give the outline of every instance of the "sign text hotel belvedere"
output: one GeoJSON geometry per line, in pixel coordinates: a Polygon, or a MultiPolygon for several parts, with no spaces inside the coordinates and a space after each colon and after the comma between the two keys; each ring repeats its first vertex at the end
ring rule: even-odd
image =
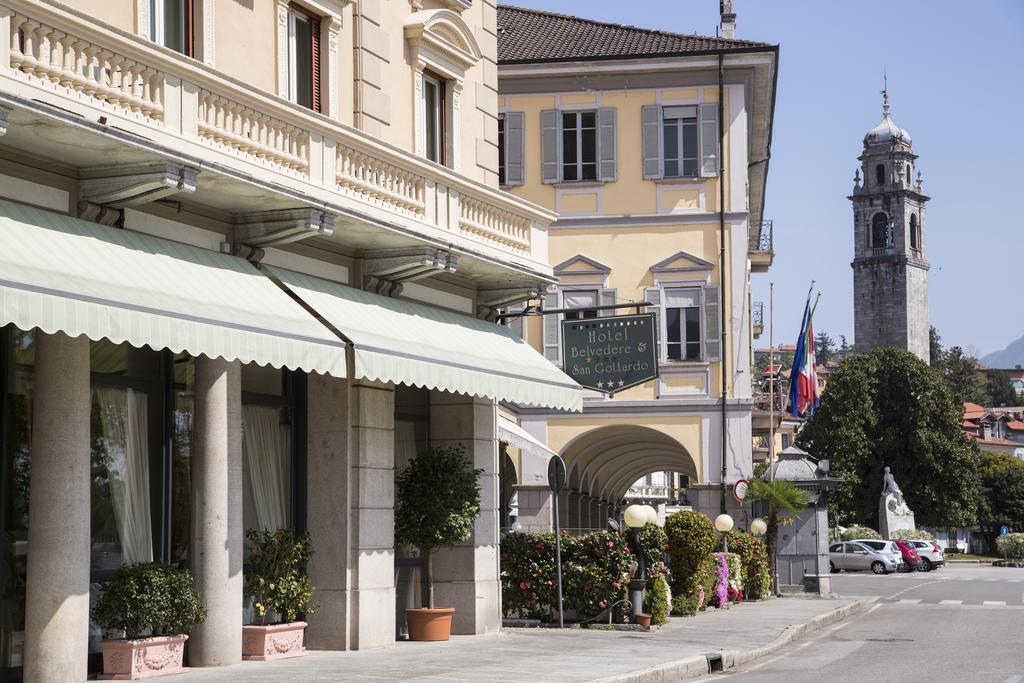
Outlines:
{"type": "Polygon", "coordinates": [[[641,384],[657,377],[655,314],[651,313],[571,320],[562,321],[562,354],[564,371],[581,386],[610,394],[641,384]]]}

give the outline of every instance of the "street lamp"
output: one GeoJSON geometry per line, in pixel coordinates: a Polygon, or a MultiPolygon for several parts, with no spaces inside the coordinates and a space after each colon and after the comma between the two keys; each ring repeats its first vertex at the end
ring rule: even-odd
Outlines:
{"type": "Polygon", "coordinates": [[[757,518],[752,521],[750,528],[752,534],[756,537],[762,537],[767,531],[767,524],[763,518],[757,518]]]}
{"type": "Polygon", "coordinates": [[[647,584],[645,558],[639,540],[639,530],[647,524],[657,522],[657,513],[651,506],[634,504],[627,507],[624,513],[624,521],[626,525],[632,531],[633,544],[637,551],[637,571],[629,583],[630,599],[630,619],[635,623],[637,615],[643,611],[644,593],[647,584]]]}
{"type": "Polygon", "coordinates": [[[714,524],[717,531],[723,534],[724,552],[728,554],[728,548],[727,533],[733,529],[734,521],[730,515],[724,513],[716,517],[714,524]]]}

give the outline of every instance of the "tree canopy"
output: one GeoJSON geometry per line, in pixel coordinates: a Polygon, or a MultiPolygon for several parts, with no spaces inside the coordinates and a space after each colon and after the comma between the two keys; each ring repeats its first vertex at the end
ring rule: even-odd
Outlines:
{"type": "Polygon", "coordinates": [[[1016,531],[1024,531],[1024,462],[1009,454],[989,452],[981,452],[980,457],[980,500],[978,508],[978,523],[989,537],[990,541],[994,541],[1000,526],[1005,525],[1016,531]]]}
{"type": "Polygon", "coordinates": [[[848,358],[833,372],[819,408],[798,435],[798,444],[816,457],[830,459],[830,474],[846,480],[831,498],[831,505],[844,521],[876,525],[884,466],[889,466],[920,526],[943,527],[971,526],[975,522],[979,496],[978,483],[979,456],[977,446],[961,430],[963,407],[937,372],[908,351],[883,347],[867,355],[848,358]]]}

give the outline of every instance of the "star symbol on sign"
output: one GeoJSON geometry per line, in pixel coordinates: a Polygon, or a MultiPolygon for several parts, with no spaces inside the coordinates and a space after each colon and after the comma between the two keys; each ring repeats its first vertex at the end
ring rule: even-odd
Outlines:
{"type": "Polygon", "coordinates": [[[592,362],[592,358],[588,357],[586,360],[586,364],[587,362],[588,364],[592,362]]]}
{"type": "Polygon", "coordinates": [[[624,382],[623,380],[619,380],[618,382],[618,386],[620,387],[624,386],[624,382]]]}
{"type": "Polygon", "coordinates": [[[600,381],[596,383],[598,388],[602,388],[604,387],[604,383],[600,381]]]}

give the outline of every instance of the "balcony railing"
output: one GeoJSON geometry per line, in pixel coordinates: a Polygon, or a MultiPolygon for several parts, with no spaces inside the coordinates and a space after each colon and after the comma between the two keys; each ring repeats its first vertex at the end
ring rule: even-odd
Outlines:
{"type": "Polygon", "coordinates": [[[317,200],[322,198],[434,237],[485,245],[499,255],[531,258],[535,267],[547,268],[546,253],[536,252],[531,230],[554,219],[549,212],[383,142],[359,130],[223,76],[215,70],[131,34],[104,26],[77,12],[39,0],[0,0],[0,27],[7,27],[8,64],[0,63],[0,83],[26,99],[43,101],[79,114],[97,113],[110,119],[109,126],[120,127],[168,149],[190,152],[205,158],[217,153],[216,162],[253,177],[268,173],[275,182],[317,200]]]}
{"type": "Polygon", "coordinates": [[[764,323],[764,310],[765,306],[763,301],[757,301],[752,304],[751,316],[752,314],[752,324],[756,327],[763,327],[764,323]]]}
{"type": "Polygon", "coordinates": [[[751,232],[749,238],[749,251],[754,252],[773,252],[773,220],[762,220],[759,226],[755,226],[751,232]]]}

